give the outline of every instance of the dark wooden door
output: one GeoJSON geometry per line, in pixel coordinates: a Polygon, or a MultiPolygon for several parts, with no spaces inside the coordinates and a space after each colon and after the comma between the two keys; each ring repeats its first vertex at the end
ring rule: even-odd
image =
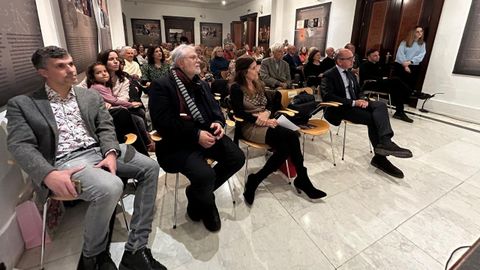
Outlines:
{"type": "Polygon", "coordinates": [[[240,19],[244,24],[244,30],[242,42],[244,44],[248,44],[251,50],[255,45],[256,43],[256,31],[257,13],[253,13],[243,16],[241,16],[240,19]]]}
{"type": "Polygon", "coordinates": [[[365,52],[370,48],[374,48],[379,49],[382,63],[389,66],[394,62],[396,51],[400,42],[404,39],[408,31],[418,25],[424,28],[427,54],[421,64],[419,80],[416,89],[421,90],[429,61],[443,5],[444,0],[357,0],[352,36],[352,41],[357,47],[357,52],[362,58],[365,57],[365,52]]]}
{"type": "Polygon", "coordinates": [[[242,43],[243,27],[243,22],[241,21],[232,21],[231,24],[231,37],[233,42],[237,48],[240,48],[242,43]]]}

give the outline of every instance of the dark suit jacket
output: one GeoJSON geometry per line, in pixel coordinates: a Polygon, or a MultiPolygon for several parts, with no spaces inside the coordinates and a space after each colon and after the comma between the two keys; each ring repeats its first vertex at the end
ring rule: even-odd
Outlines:
{"type": "MultiPolygon", "coordinates": [[[[321,89],[322,93],[323,101],[333,101],[342,103],[342,105],[338,107],[332,107],[328,108],[325,113],[325,117],[328,121],[334,125],[339,125],[345,114],[352,108],[352,104],[353,100],[346,98],[345,86],[339,71],[335,66],[324,73],[321,84],[321,89]]],[[[354,91],[357,99],[361,99],[364,98],[364,94],[356,80],[354,80],[354,91]]],[[[352,74],[353,78],[355,76],[352,74]]]]}
{"type": "Polygon", "coordinates": [[[208,111],[211,121],[203,127],[190,118],[180,117],[180,100],[176,82],[171,74],[154,81],[150,86],[149,103],[149,108],[153,126],[162,137],[162,140],[156,143],[156,147],[157,159],[162,168],[172,172],[180,170],[183,166],[185,160],[193,151],[197,151],[203,149],[198,143],[199,134],[200,130],[207,130],[211,123],[218,122],[224,126],[225,120],[218,103],[214,99],[209,87],[205,81],[199,80],[200,88],[196,95],[202,95],[203,103],[196,106],[201,106],[208,111]]]}
{"type": "MultiPolygon", "coordinates": [[[[55,169],[56,154],[58,143],[58,131],[56,121],[44,88],[35,92],[30,96],[23,95],[17,96],[9,100],[7,107],[7,112],[6,116],[8,120],[7,128],[8,132],[8,136],[7,141],[9,150],[15,158],[21,167],[32,179],[39,199],[42,203],[46,201],[49,191],[43,183],[44,179],[48,173],[55,169]]],[[[105,108],[103,99],[97,92],[78,87],[74,87],[79,108],[88,132],[99,144],[103,154],[112,149],[120,151],[111,116],[105,108]]]]}

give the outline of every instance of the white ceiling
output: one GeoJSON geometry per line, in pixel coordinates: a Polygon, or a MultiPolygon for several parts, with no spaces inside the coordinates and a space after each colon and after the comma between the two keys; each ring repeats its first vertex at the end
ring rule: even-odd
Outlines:
{"type": "Polygon", "coordinates": [[[157,4],[170,4],[180,6],[186,6],[202,8],[225,9],[229,9],[241,6],[241,5],[255,0],[225,0],[227,5],[223,6],[221,3],[221,0],[177,0],[173,1],[169,0],[123,0],[126,2],[131,2],[157,4]]]}

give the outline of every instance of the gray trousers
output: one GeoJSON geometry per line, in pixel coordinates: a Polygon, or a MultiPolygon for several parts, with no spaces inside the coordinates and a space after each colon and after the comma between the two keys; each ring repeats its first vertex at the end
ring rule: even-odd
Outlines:
{"type": "Polygon", "coordinates": [[[107,245],[110,219],[123,191],[123,183],[119,177],[128,179],[132,178],[138,180],[134,203],[134,210],[130,225],[131,229],[125,249],[129,251],[135,251],[147,245],[149,235],[153,218],[159,171],[159,167],[156,161],[135,151],[133,147],[120,144],[121,154],[117,159],[117,171],[115,176],[102,168],[94,168],[103,158],[99,147],[92,148],[87,150],[73,153],[57,161],[55,166],[59,170],[86,166],[84,169],[74,174],[72,178],[81,181],[83,192],[79,195],[79,199],[90,202],[85,218],[85,223],[83,255],[88,257],[95,256],[104,251],[107,245]]]}

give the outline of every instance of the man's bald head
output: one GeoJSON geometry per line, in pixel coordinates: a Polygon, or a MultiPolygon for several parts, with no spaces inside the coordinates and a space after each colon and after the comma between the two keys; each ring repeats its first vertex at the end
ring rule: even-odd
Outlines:
{"type": "Polygon", "coordinates": [[[342,48],[338,50],[336,55],[335,56],[336,64],[340,67],[344,69],[348,69],[353,67],[353,58],[354,58],[353,54],[351,50],[342,48]]]}

